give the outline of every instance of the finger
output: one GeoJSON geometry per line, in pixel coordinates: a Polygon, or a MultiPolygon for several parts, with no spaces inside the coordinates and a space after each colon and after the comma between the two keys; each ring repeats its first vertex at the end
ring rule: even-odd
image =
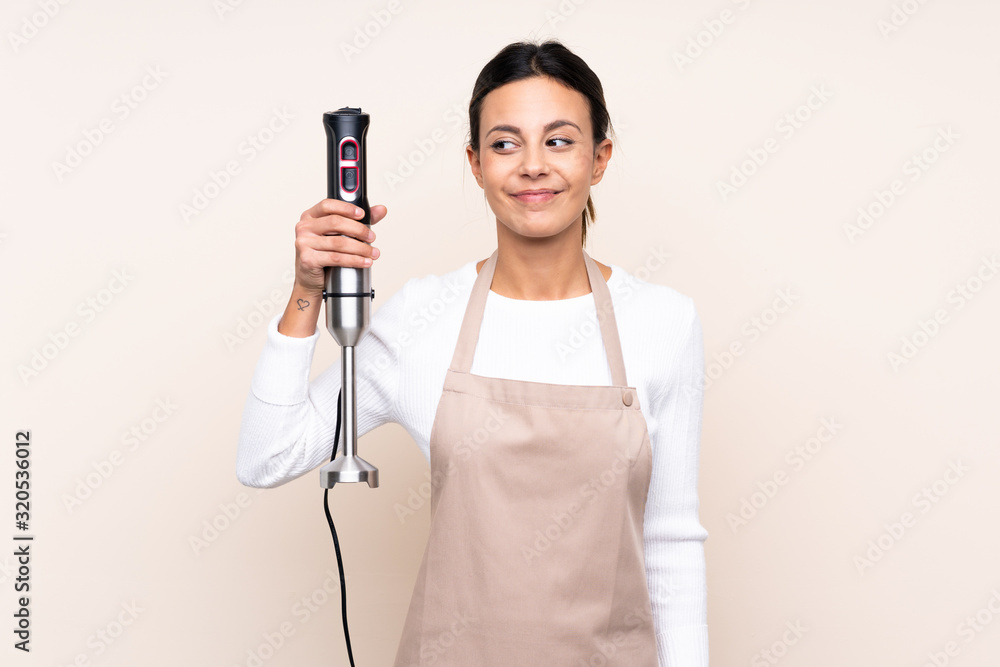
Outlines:
{"type": "Polygon", "coordinates": [[[318,252],[336,252],[344,254],[350,254],[359,255],[363,257],[373,257],[373,247],[367,243],[345,235],[337,235],[335,236],[324,236],[316,238],[311,245],[314,250],[318,252]]]}
{"type": "Polygon", "coordinates": [[[370,263],[365,261],[371,258],[348,253],[342,253],[334,251],[316,251],[317,257],[323,266],[339,266],[359,268],[364,268],[372,265],[374,259],[370,263]]]}
{"type": "Polygon", "coordinates": [[[331,198],[327,198],[322,200],[302,214],[303,217],[307,217],[318,218],[331,215],[341,215],[345,217],[358,219],[363,217],[363,211],[358,207],[352,203],[331,198]],[[361,211],[360,215],[357,211],[361,211]]]}
{"type": "Polygon", "coordinates": [[[314,229],[316,234],[323,236],[342,235],[360,240],[361,241],[369,242],[368,236],[370,231],[370,227],[359,221],[350,219],[343,216],[334,214],[315,219],[314,229]]]}

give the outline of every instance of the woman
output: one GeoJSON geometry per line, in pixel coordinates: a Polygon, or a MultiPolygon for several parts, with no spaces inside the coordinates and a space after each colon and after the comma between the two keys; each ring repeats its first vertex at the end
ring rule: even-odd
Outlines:
{"type": "MultiPolygon", "coordinates": [[[[390,421],[404,425],[430,461],[432,486],[430,532],[394,665],[607,665],[695,667],[708,665],[704,541],[708,535],[698,519],[697,481],[702,400],[703,356],[700,322],[691,299],[670,288],[635,279],[617,265],[596,263],[582,248],[595,211],[589,188],[600,182],[611,155],[610,124],[600,80],[582,60],[557,41],[508,44],[481,70],[470,103],[469,164],[497,220],[497,248],[491,256],[440,276],[413,278],[374,313],[369,331],[358,345],[358,436],[390,421]]],[[[296,227],[296,280],[287,309],[272,320],[245,409],[236,471],[241,483],[265,488],[280,485],[325,463],[332,446],[340,373],[339,363],[309,384],[325,266],[368,266],[379,254],[350,203],[327,199],[305,212],[296,227]]],[[[386,216],[385,206],[371,207],[375,224],[386,216]]]]}

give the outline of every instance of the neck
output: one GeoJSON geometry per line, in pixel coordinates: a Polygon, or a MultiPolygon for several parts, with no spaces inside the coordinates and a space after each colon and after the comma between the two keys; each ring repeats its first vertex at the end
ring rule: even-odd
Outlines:
{"type": "MultiPolygon", "coordinates": [[[[571,225],[561,233],[552,237],[532,238],[515,235],[509,228],[497,221],[498,245],[497,261],[491,286],[493,292],[512,299],[539,301],[569,299],[592,292],[580,240],[581,231],[580,225],[571,225]]],[[[606,281],[611,272],[610,268],[598,264],[603,277],[606,281]]],[[[485,261],[477,263],[477,273],[485,261]]]]}

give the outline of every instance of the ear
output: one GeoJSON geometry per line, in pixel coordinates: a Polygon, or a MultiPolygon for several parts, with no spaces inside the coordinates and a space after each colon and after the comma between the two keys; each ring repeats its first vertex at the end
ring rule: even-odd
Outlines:
{"type": "Polygon", "coordinates": [[[606,138],[596,147],[595,151],[594,166],[592,174],[592,180],[591,184],[595,185],[600,182],[606,169],[612,153],[612,139],[606,138]]]}
{"type": "Polygon", "coordinates": [[[467,155],[472,172],[481,188],[485,189],[483,181],[481,164],[477,154],[470,146],[466,146],[467,155]]]}

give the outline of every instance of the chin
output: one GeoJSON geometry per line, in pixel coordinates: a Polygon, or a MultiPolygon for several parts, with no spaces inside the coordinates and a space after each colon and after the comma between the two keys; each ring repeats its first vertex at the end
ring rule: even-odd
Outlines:
{"type": "Polygon", "coordinates": [[[533,238],[547,238],[555,236],[562,233],[567,229],[567,225],[552,223],[557,218],[542,218],[535,216],[533,220],[525,220],[523,215],[513,219],[514,223],[505,225],[514,232],[524,237],[533,238]]]}

